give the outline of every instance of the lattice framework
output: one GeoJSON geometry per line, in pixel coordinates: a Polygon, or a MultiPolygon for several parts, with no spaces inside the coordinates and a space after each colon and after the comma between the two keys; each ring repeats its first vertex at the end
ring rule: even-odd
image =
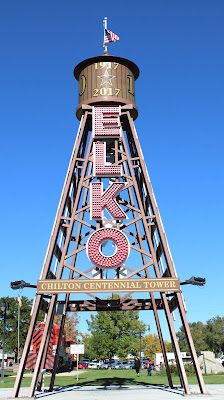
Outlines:
{"type": "MultiPolygon", "coordinates": [[[[100,139],[92,136],[92,115],[95,107],[83,106],[84,115],[82,117],[59,204],[40,279],[72,279],[77,280],[99,278],[103,279],[146,278],[177,277],[174,265],[145,163],[131,114],[131,106],[121,106],[121,121],[122,125],[121,136],[107,141],[107,154],[110,162],[121,169],[121,178],[116,175],[112,178],[102,177],[94,178],[94,152],[96,151],[95,142],[100,139]],[[88,238],[95,232],[103,227],[114,228],[125,234],[129,240],[131,253],[122,266],[109,270],[101,269],[92,264],[90,259],[87,263],[86,251],[88,238]],[[109,184],[109,180],[119,183],[124,182],[126,186],[115,199],[129,219],[113,220],[104,209],[104,219],[91,220],[90,188],[92,182],[105,183],[105,189],[109,184]]],[[[186,317],[186,313],[181,293],[175,293],[169,297],[164,293],[155,295],[152,291],[145,300],[134,294],[132,300],[129,293],[121,293],[120,300],[110,299],[110,307],[105,296],[94,293],[86,293],[83,299],[76,295],[65,294],[64,298],[55,294],[48,296],[37,294],[34,305],[29,329],[14,389],[14,397],[18,396],[27,357],[39,311],[44,308],[46,314],[44,331],[31,384],[29,396],[32,397],[37,386],[41,387],[42,376],[41,371],[45,364],[49,339],[55,313],[58,303],[63,304],[64,308],[61,320],[60,337],[63,331],[67,311],[86,310],[108,310],[149,309],[153,311],[164,359],[169,385],[173,387],[172,377],[170,372],[158,310],[164,310],[176,359],[180,380],[186,394],[190,393],[188,382],[182,359],[172,318],[172,310],[177,309],[180,315],[188,343],[193,363],[201,392],[206,393],[204,384],[186,317]]],[[[53,389],[59,353],[58,345],[49,389],[53,389]]]]}

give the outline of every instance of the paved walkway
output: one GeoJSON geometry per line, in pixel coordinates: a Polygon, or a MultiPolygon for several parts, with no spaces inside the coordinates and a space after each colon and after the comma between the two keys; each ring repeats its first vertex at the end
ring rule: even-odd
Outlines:
{"type": "MultiPolygon", "coordinates": [[[[147,386],[118,386],[110,387],[112,386],[104,387],[91,386],[81,387],[77,386],[55,390],[54,392],[37,394],[37,398],[41,400],[108,400],[130,400],[181,400],[189,398],[191,400],[224,400],[224,385],[207,385],[209,395],[202,395],[199,393],[198,386],[190,385],[192,394],[185,397],[182,390],[172,390],[168,387],[156,385],[149,385],[147,386]]],[[[13,389],[0,389],[0,399],[9,400],[13,389]]],[[[20,396],[25,397],[28,395],[28,388],[22,388],[20,392],[20,396]]]]}

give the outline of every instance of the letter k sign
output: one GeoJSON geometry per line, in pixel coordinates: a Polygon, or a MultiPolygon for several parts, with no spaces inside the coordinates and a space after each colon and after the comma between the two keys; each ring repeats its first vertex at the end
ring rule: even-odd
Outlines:
{"type": "Polygon", "coordinates": [[[105,207],[114,219],[123,219],[127,218],[125,213],[117,203],[115,198],[121,190],[125,188],[125,183],[117,182],[112,183],[103,193],[103,182],[95,182],[91,184],[91,202],[90,200],[91,206],[91,219],[103,219],[103,210],[105,207]]]}

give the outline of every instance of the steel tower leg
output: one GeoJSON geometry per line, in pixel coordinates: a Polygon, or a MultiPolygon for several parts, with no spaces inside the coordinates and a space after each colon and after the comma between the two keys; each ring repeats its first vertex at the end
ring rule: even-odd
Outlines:
{"type": "MultiPolygon", "coordinates": [[[[136,151],[139,157],[141,172],[144,178],[144,182],[147,192],[147,194],[152,211],[155,216],[156,225],[160,241],[160,251],[165,257],[167,264],[166,276],[175,277],[177,276],[171,255],[167,240],[157,205],[147,170],[147,169],[140,146],[136,130],[135,129],[134,123],[129,111],[127,111],[127,116],[129,128],[129,143],[133,140],[136,151]]],[[[201,393],[207,394],[207,390],[204,383],[201,371],[199,366],[197,357],[188,323],[186,318],[186,314],[183,303],[182,296],[179,292],[176,296],[179,310],[181,318],[191,354],[193,363],[201,393]]],[[[182,360],[180,355],[179,348],[176,338],[175,330],[173,328],[172,320],[170,317],[170,311],[167,302],[166,296],[162,294],[168,324],[173,342],[178,359],[178,363],[180,363],[180,369],[182,372],[183,383],[186,388],[185,393],[190,392],[185,383],[187,380],[185,372],[183,372],[182,360]]]]}
{"type": "MultiPolygon", "coordinates": [[[[87,110],[81,120],[76,140],[74,146],[65,181],[54,224],[41,274],[40,279],[46,279],[49,275],[54,276],[52,270],[51,261],[57,249],[57,241],[63,220],[69,219],[64,214],[66,208],[70,200],[70,191],[73,184],[74,176],[74,171],[77,169],[80,159],[79,157],[86,145],[87,127],[87,120],[89,113],[87,110]]],[[[44,297],[43,295],[37,295],[33,306],[30,324],[22,356],[13,391],[12,397],[18,397],[25,368],[26,363],[35,326],[40,308],[41,302],[44,297]]],[[[50,327],[54,313],[56,301],[56,296],[52,295],[47,313],[47,319],[38,356],[36,366],[34,372],[29,395],[31,397],[33,396],[35,389],[38,375],[40,371],[40,364],[43,357],[44,346],[47,335],[47,331],[50,327]]],[[[60,266],[59,270],[58,277],[62,274],[63,266],[60,266]]]]}

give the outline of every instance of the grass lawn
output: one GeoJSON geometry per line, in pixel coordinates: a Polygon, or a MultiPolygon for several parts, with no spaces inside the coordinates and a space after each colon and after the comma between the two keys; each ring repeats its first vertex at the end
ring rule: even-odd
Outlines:
{"type": "MultiPolygon", "coordinates": [[[[147,376],[147,370],[142,370],[138,378],[134,370],[86,370],[81,375],[80,373],[78,383],[76,379],[76,375],[68,376],[57,375],[55,385],[58,386],[72,386],[76,385],[83,386],[107,386],[114,385],[118,386],[133,385],[146,385],[150,384],[155,385],[167,385],[168,383],[166,375],[162,374],[156,373],[152,376],[147,376]]],[[[204,377],[205,383],[210,384],[224,384],[224,375],[208,375],[204,377]]],[[[5,376],[5,383],[0,383],[0,387],[14,387],[15,376],[5,376]]],[[[31,377],[25,377],[22,381],[22,386],[25,387],[30,385],[31,381],[31,377]]],[[[197,380],[195,376],[188,376],[189,384],[197,384],[197,380]]],[[[175,386],[180,384],[178,376],[173,375],[173,382],[175,386]]],[[[49,384],[50,379],[47,375],[45,381],[45,387],[49,384]]]]}

